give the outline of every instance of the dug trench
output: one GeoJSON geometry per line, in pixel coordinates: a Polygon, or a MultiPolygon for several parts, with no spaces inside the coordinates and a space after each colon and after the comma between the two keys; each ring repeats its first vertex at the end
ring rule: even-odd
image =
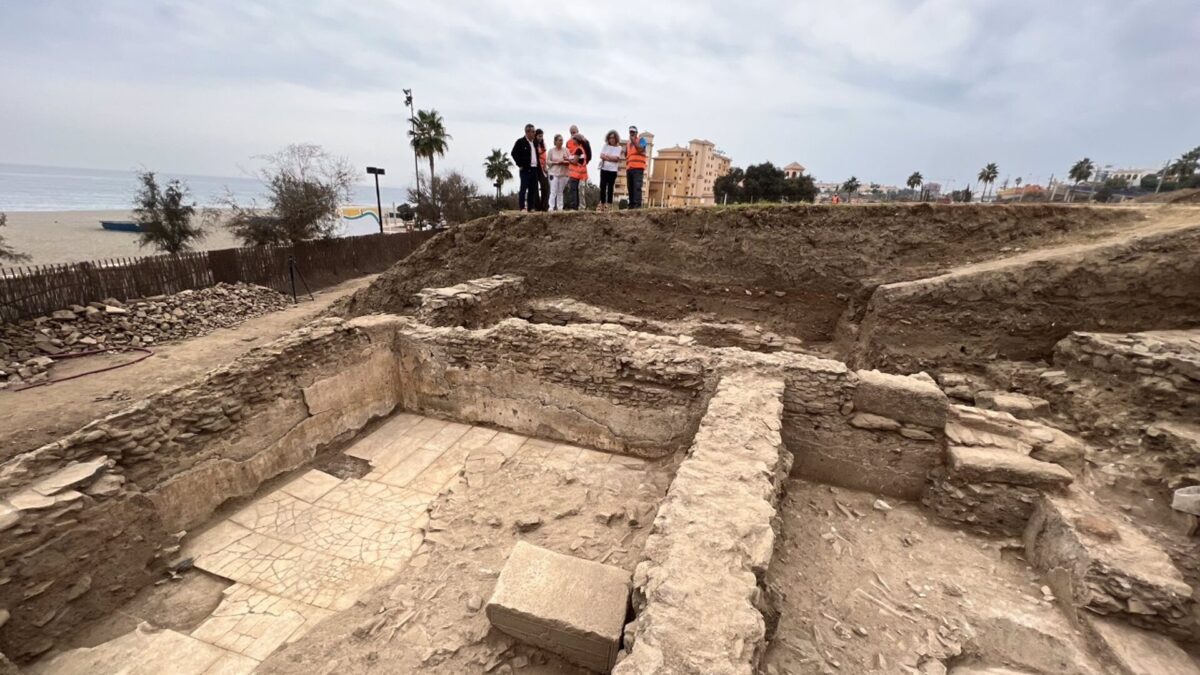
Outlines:
{"type": "MultiPolygon", "coordinates": [[[[617,672],[935,672],[1004,667],[1027,673],[1062,672],[1062,654],[1074,655],[1077,672],[1194,672],[1195,598],[1178,562],[1189,550],[1169,527],[1147,528],[1139,516],[1091,498],[1099,435],[1068,421],[1084,409],[1066,393],[1025,410],[993,388],[1029,390],[1076,352],[1053,345],[1022,361],[912,349],[886,336],[856,346],[871,292],[1026,248],[1074,246],[1079,238],[1141,240],[1157,217],[1134,211],[944,209],[879,211],[881,235],[851,227],[871,211],[790,208],[557,217],[498,217],[443,235],[340,308],[352,318],[320,320],[190,384],[158,395],[0,465],[3,535],[0,650],[42,673],[113,672],[135,659],[175,672],[368,672],[576,672],[574,665],[491,629],[481,609],[514,542],[522,540],[631,572],[634,592],[617,672]],[[804,314],[802,296],[837,303],[816,322],[804,314]],[[682,290],[660,306],[638,297],[668,283],[682,290]],[[819,234],[852,252],[811,255],[819,234]],[[846,363],[905,370],[921,366],[934,375],[890,375],[846,363]],[[687,305],[706,293],[713,301],[706,316],[687,305]],[[749,272],[735,284],[739,254],[749,272]]],[[[1153,234],[1169,240],[1097,260],[1097,273],[1119,287],[1132,272],[1122,262],[1145,254],[1174,264],[1190,230],[1185,218],[1153,234]]],[[[1120,325],[1126,330],[1188,326],[1189,299],[1172,291],[1150,297],[1120,325]]],[[[1160,490],[1187,466],[1186,448],[1138,455],[1160,490]]],[[[1143,424],[1185,423],[1196,402],[1183,381],[1143,424]]],[[[999,329],[954,319],[946,322],[983,347],[999,329]]],[[[1044,306],[1086,306],[1090,299],[1064,296],[1044,306]]],[[[1187,377],[1174,356],[1159,378],[1187,377]]]]}

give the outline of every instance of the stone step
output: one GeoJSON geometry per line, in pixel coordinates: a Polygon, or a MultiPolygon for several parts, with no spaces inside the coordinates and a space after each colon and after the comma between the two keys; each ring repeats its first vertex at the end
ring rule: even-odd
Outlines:
{"type": "Polygon", "coordinates": [[[1021,452],[1039,460],[1056,463],[1071,468],[1080,467],[1086,452],[1086,446],[1074,437],[1058,429],[1036,421],[1019,419],[1010,413],[954,404],[951,409],[945,432],[950,443],[958,445],[1002,447],[1021,452]]]}
{"type": "Polygon", "coordinates": [[[1073,482],[1074,478],[1071,472],[1059,465],[1034,459],[1018,452],[998,448],[951,445],[947,450],[949,475],[970,483],[1000,483],[1045,489],[1061,489],[1073,482]]]}
{"type": "Polygon", "coordinates": [[[1184,639],[1197,638],[1196,607],[1190,587],[1164,550],[1121,515],[1108,509],[1080,489],[1071,489],[1068,494],[1042,494],[1023,536],[1027,558],[1044,576],[1069,615],[1079,617],[1081,608],[1097,614],[1121,619],[1136,626],[1184,639]]]}

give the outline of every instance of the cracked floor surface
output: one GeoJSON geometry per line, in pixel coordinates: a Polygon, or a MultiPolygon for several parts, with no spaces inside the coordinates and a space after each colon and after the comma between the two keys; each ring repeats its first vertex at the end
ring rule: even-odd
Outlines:
{"type": "Polygon", "coordinates": [[[464,424],[403,413],[393,416],[345,450],[345,454],[370,462],[371,470],[362,478],[343,479],[312,468],[262,495],[185,542],[183,555],[193,557],[197,569],[235,582],[223,590],[219,606],[191,632],[157,628],[147,624],[96,647],[73,650],[41,664],[33,672],[46,675],[122,673],[173,673],[207,675],[249,673],[280,646],[301,639],[317,622],[353,606],[360,596],[403,570],[422,545],[430,528],[428,511],[436,496],[464,471],[494,471],[506,462],[552,467],[606,465],[611,456],[582,448],[464,424]]]}

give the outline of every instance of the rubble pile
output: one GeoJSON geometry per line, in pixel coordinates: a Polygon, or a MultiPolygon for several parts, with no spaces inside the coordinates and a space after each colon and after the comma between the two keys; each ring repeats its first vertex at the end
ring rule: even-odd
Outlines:
{"type": "Polygon", "coordinates": [[[266,287],[240,283],[232,285],[223,283],[209,288],[122,302],[112,298],[82,306],[74,305],[31,320],[0,325],[0,388],[44,380],[55,358],[94,350],[127,347],[142,347],[202,335],[215,329],[235,325],[247,319],[280,309],[287,305],[286,296],[266,287]]]}

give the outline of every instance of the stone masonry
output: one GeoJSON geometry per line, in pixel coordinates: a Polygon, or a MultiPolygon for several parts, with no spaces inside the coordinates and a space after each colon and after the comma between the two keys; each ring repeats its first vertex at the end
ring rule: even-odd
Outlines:
{"type": "Polygon", "coordinates": [[[760,582],[773,553],[775,533],[772,527],[781,483],[788,473],[790,460],[780,437],[784,382],[780,378],[739,372],[723,377],[704,417],[692,446],[660,508],[634,578],[636,620],[626,628],[626,647],[630,654],[612,671],[618,675],[646,675],[665,672],[718,674],[753,673],[767,644],[766,626],[761,609],[764,601],[760,582]]]}

